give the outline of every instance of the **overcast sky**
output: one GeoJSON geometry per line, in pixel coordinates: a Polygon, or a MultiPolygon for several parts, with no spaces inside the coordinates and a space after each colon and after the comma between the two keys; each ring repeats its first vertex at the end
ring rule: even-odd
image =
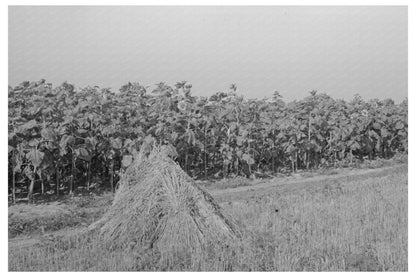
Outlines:
{"type": "Polygon", "coordinates": [[[291,6],[201,7],[194,6],[148,7],[141,6],[125,7],[74,6],[73,7],[9,7],[9,85],[14,86],[25,80],[36,81],[43,78],[57,86],[66,80],[78,87],[97,84],[101,87],[111,87],[115,90],[130,80],[146,85],[162,82],[173,85],[177,81],[186,80],[194,85],[192,89],[195,95],[210,95],[219,91],[227,91],[231,83],[237,83],[238,92],[250,98],[269,96],[277,89],[286,100],[301,99],[312,90],[326,93],[335,98],[351,99],[356,92],[366,98],[391,98],[396,101],[402,101],[407,95],[407,7],[354,7],[350,6],[326,7],[291,6]]]}

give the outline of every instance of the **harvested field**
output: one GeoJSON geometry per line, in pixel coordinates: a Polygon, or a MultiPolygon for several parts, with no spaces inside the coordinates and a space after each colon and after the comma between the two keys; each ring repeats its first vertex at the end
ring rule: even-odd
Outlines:
{"type": "MultiPolygon", "coordinates": [[[[168,263],[160,263],[160,254],[156,251],[139,252],[132,249],[114,250],[104,247],[94,234],[86,235],[77,234],[73,229],[67,229],[67,235],[61,233],[55,236],[51,232],[49,237],[31,238],[21,235],[9,240],[9,271],[52,271],[58,270],[69,271],[124,271],[147,270],[197,270],[220,271],[224,270],[261,271],[269,270],[282,271],[304,270],[309,271],[408,271],[407,244],[407,164],[391,168],[381,170],[353,170],[351,174],[314,177],[292,181],[288,186],[296,188],[291,190],[278,180],[262,184],[268,189],[259,184],[241,188],[247,189],[234,197],[226,190],[217,190],[211,191],[215,199],[220,199],[220,207],[238,223],[245,232],[240,243],[228,248],[212,248],[197,257],[205,262],[197,263],[188,256],[175,255],[168,263]]],[[[108,204],[101,209],[108,210],[108,204]]]]}
{"type": "Polygon", "coordinates": [[[234,6],[171,5],[167,6],[33,6],[17,5],[8,7],[8,191],[8,271],[280,271],[408,271],[408,180],[409,136],[408,47],[409,6],[258,6],[254,5],[234,6]]]}

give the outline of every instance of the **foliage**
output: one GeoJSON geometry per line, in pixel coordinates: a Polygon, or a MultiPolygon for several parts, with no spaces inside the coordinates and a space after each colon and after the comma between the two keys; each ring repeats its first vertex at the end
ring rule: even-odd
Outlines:
{"type": "Polygon", "coordinates": [[[191,94],[192,85],[185,81],[179,82],[172,87],[162,83],[149,88],[137,83],[127,83],[116,93],[107,88],[89,87],[78,89],[66,82],[55,88],[44,80],[37,82],[24,82],[14,88],[9,87],[8,98],[9,191],[14,201],[19,192],[31,199],[35,192],[60,194],[82,188],[90,190],[98,184],[114,191],[119,175],[132,161],[133,155],[150,140],[155,139],[158,143],[174,145],[178,154],[177,161],[188,174],[196,178],[205,178],[230,174],[250,177],[260,172],[271,174],[302,169],[323,168],[350,165],[359,160],[391,157],[397,153],[406,153],[408,148],[408,108],[407,99],[398,105],[389,99],[383,101],[376,99],[365,101],[357,94],[351,101],[335,100],[327,95],[313,91],[304,99],[286,103],[277,91],[268,99],[245,99],[237,93],[237,86],[232,84],[228,93],[220,92],[208,97],[196,97],[191,94]]]}

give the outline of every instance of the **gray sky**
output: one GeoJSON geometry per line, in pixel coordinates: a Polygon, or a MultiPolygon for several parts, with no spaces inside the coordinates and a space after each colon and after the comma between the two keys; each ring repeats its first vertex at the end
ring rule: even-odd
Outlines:
{"type": "Polygon", "coordinates": [[[57,86],[66,80],[80,87],[92,85],[117,89],[129,81],[137,81],[145,85],[152,84],[162,81],[172,85],[177,81],[186,80],[193,84],[193,95],[210,95],[218,91],[227,91],[230,83],[237,83],[238,92],[249,98],[271,96],[273,91],[278,90],[286,100],[301,99],[314,89],[328,94],[335,98],[351,99],[353,94],[358,93],[365,98],[391,98],[396,101],[402,101],[407,95],[407,33],[407,7],[366,7],[340,6],[336,7],[304,6],[255,6],[201,7],[195,6],[147,7],[143,6],[123,7],[76,6],[64,7],[13,7],[9,8],[9,85],[13,86],[25,80],[36,81],[43,78],[57,86]]]}

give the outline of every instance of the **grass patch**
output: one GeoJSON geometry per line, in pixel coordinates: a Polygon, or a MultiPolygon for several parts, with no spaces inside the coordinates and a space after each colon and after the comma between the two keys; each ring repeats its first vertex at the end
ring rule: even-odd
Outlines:
{"type": "Polygon", "coordinates": [[[52,202],[44,204],[31,205],[25,204],[19,204],[8,207],[8,221],[9,239],[20,235],[41,233],[51,231],[56,231],[67,227],[71,227],[88,225],[101,217],[107,207],[111,205],[113,196],[109,193],[102,196],[80,197],[69,198],[62,202],[52,202]]]}
{"type": "Polygon", "coordinates": [[[203,186],[210,189],[215,190],[219,190],[233,188],[248,186],[252,185],[253,181],[247,178],[239,176],[232,178],[227,178],[216,181],[212,183],[204,183],[203,186]]]}
{"type": "Polygon", "coordinates": [[[103,243],[93,233],[88,235],[75,235],[46,242],[33,247],[9,248],[9,271],[202,271],[408,271],[408,252],[407,168],[400,168],[383,176],[375,176],[366,179],[325,182],[321,185],[312,186],[300,191],[281,195],[277,192],[240,201],[222,203],[222,208],[236,220],[245,230],[242,240],[237,244],[226,247],[217,246],[209,248],[195,257],[180,253],[166,261],[160,258],[161,254],[155,251],[139,252],[133,248],[117,249],[103,243]]]}

